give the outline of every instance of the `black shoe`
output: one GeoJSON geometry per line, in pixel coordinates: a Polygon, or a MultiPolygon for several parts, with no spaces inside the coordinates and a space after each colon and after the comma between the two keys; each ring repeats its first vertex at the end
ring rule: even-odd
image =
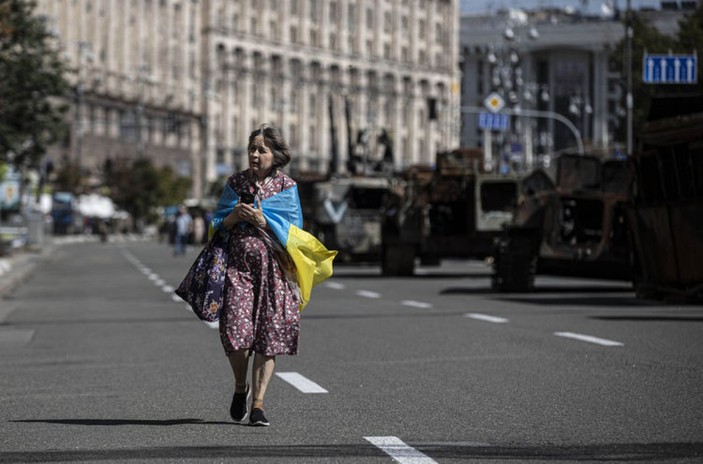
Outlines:
{"type": "Polygon", "coordinates": [[[239,393],[235,392],[233,396],[232,402],[230,408],[230,415],[232,419],[235,423],[241,424],[245,422],[247,418],[248,412],[247,404],[249,398],[251,394],[251,390],[248,384],[247,389],[245,393],[239,393]]]}
{"type": "Polygon", "coordinates": [[[253,408],[250,415],[249,420],[249,424],[253,426],[269,426],[270,424],[264,415],[264,411],[259,408],[253,408]]]}

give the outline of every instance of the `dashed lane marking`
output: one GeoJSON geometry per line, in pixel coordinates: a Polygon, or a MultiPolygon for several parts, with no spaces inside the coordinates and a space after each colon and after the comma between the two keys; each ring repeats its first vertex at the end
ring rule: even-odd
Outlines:
{"type": "Polygon", "coordinates": [[[509,321],[508,319],[500,317],[477,313],[467,313],[465,317],[486,322],[495,323],[508,323],[509,321]]]}
{"type": "Polygon", "coordinates": [[[334,282],[326,282],[325,285],[325,287],[332,289],[339,290],[343,290],[347,287],[345,285],[340,283],[334,282]]]}
{"type": "Polygon", "coordinates": [[[328,391],[316,383],[296,372],[281,372],[276,374],[276,375],[299,390],[304,393],[328,393],[328,391]]]}
{"type": "Polygon", "coordinates": [[[596,337],[592,336],[569,332],[555,332],[554,335],[556,336],[573,339],[605,346],[613,347],[620,346],[624,346],[623,343],[611,340],[596,337]]]}
{"type": "Polygon", "coordinates": [[[406,444],[396,436],[369,436],[371,437],[363,437],[372,444],[379,448],[397,462],[403,464],[432,464],[436,462],[425,454],[406,444]]]}
{"type": "Polygon", "coordinates": [[[368,298],[377,299],[381,297],[381,294],[375,292],[364,290],[360,290],[355,293],[359,296],[360,296],[368,298]]]}
{"type": "Polygon", "coordinates": [[[432,308],[432,304],[428,303],[411,300],[403,300],[401,303],[406,306],[410,306],[413,307],[426,309],[427,308],[432,308]]]}

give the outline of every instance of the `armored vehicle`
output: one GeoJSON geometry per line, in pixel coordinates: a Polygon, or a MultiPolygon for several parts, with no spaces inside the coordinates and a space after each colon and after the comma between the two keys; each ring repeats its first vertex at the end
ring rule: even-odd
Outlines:
{"type": "Polygon", "coordinates": [[[518,177],[511,175],[504,176],[483,170],[483,151],[476,149],[458,149],[436,154],[436,169],[412,168],[406,172],[404,189],[400,195],[392,199],[395,203],[386,209],[383,232],[382,270],[384,275],[413,275],[417,257],[423,265],[438,264],[442,258],[456,257],[461,258],[475,257],[482,258],[492,254],[494,240],[502,229],[503,224],[512,220],[513,211],[517,203],[519,186],[518,177]]]}
{"type": "Polygon", "coordinates": [[[302,203],[309,206],[309,210],[304,212],[310,231],[318,237],[328,248],[339,250],[339,261],[379,261],[381,254],[381,228],[384,215],[384,208],[388,203],[388,198],[397,183],[396,179],[383,177],[340,177],[314,183],[307,187],[313,200],[302,203]]]}
{"type": "Polygon", "coordinates": [[[652,101],[648,121],[642,134],[642,147],[633,159],[636,170],[634,196],[630,213],[630,223],[637,272],[633,278],[638,297],[697,302],[703,301],[703,95],[660,96],[652,101]]]}
{"type": "Polygon", "coordinates": [[[603,160],[595,156],[566,154],[556,158],[556,182],[543,170],[535,171],[523,180],[521,189],[523,193],[512,223],[507,226],[496,243],[492,284],[495,289],[503,291],[528,291],[533,288],[535,273],[630,279],[632,270],[628,237],[627,212],[633,175],[630,163],[625,161],[603,160]]]}

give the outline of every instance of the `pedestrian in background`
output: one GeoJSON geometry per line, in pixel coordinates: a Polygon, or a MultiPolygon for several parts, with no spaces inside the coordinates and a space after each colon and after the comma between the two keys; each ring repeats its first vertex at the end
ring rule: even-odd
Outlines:
{"type": "Polygon", "coordinates": [[[211,224],[214,232],[227,234],[228,261],[225,284],[224,301],[219,318],[220,338],[234,376],[234,391],[230,408],[231,417],[235,423],[244,423],[249,415],[250,425],[268,426],[269,422],[264,413],[264,399],[273,374],[277,355],[296,355],[298,351],[300,295],[295,275],[295,265],[274,232],[269,221],[302,227],[302,213],[295,181],[280,170],[289,163],[291,157],[288,144],[278,129],[268,125],[263,125],[250,134],[248,142],[248,168],[229,177],[211,224]],[[250,385],[247,380],[251,356],[253,360],[250,385]],[[275,207],[269,207],[270,199],[274,199],[275,207]],[[252,396],[250,414],[247,403],[252,396]]]}
{"type": "Polygon", "coordinates": [[[193,221],[185,206],[180,206],[179,209],[178,214],[175,220],[175,227],[176,231],[174,245],[174,255],[177,256],[185,254],[190,235],[192,231],[192,227],[193,221]]]}

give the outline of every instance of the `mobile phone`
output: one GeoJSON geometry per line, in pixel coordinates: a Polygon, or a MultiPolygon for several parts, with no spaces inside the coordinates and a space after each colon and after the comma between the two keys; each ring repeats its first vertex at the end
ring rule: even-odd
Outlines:
{"type": "Polygon", "coordinates": [[[243,192],[245,193],[242,193],[240,198],[242,203],[253,204],[254,204],[255,200],[255,199],[254,195],[248,192],[243,192]]]}

